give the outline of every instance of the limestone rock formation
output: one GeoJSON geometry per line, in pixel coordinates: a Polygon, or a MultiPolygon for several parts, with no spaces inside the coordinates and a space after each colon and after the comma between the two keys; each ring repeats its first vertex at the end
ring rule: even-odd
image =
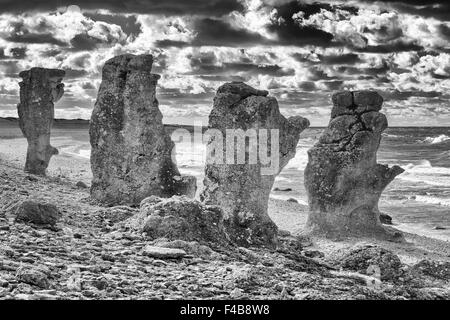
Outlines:
{"type": "Polygon", "coordinates": [[[29,172],[33,174],[44,175],[48,166],[50,159],[53,155],[58,154],[58,150],[50,145],[50,135],[54,117],[54,103],[58,101],[62,96],[64,92],[64,84],[61,82],[65,74],[64,70],[39,68],[33,68],[18,74],[23,80],[19,83],[20,87],[20,102],[18,105],[19,124],[22,131],[28,142],[28,147],[25,167],[25,171],[29,172]]]}
{"type": "Polygon", "coordinates": [[[380,112],[383,100],[381,96],[375,91],[358,91],[352,92],[347,91],[334,94],[332,98],[333,104],[330,123],[321,136],[317,144],[308,151],[309,160],[305,172],[305,186],[308,194],[310,211],[307,226],[307,232],[321,233],[332,237],[346,235],[357,235],[378,236],[391,239],[402,237],[398,232],[390,232],[381,226],[379,215],[378,204],[381,193],[390,182],[404,170],[398,166],[389,167],[385,165],[377,164],[377,152],[380,142],[382,133],[388,125],[385,115],[380,112]]]}
{"type": "Polygon", "coordinates": [[[102,81],[90,123],[91,163],[93,178],[91,189],[91,197],[109,205],[125,204],[130,205],[137,205],[145,198],[151,195],[166,197],[179,194],[185,194],[194,197],[196,182],[194,177],[182,177],[171,157],[174,144],[165,130],[162,121],[162,115],[158,107],[158,102],[156,98],[156,85],[160,76],[151,73],[153,58],[150,54],[137,56],[128,54],[115,57],[107,61],[103,69],[102,81]]]}
{"type": "Polygon", "coordinates": [[[166,238],[170,240],[199,241],[197,242],[208,243],[224,244],[228,243],[228,239],[225,233],[223,221],[223,213],[220,207],[206,205],[196,200],[190,199],[184,196],[174,196],[168,199],[164,199],[153,196],[144,199],[141,203],[139,213],[130,218],[126,223],[130,228],[146,234],[151,239],[166,238]]]}
{"type": "Polygon", "coordinates": [[[275,178],[281,170],[295,154],[300,133],[309,126],[309,120],[298,116],[287,119],[280,113],[277,101],[274,97],[268,97],[268,92],[255,89],[241,82],[233,82],[222,85],[217,91],[212,111],[209,117],[209,131],[212,130],[207,144],[208,154],[214,154],[214,158],[209,156],[205,172],[204,189],[200,199],[207,204],[214,204],[222,207],[225,214],[225,225],[227,232],[232,240],[242,246],[247,246],[260,244],[270,246],[276,245],[277,239],[277,227],[267,214],[268,200],[275,178]],[[234,134],[240,135],[242,144],[235,142],[234,134]],[[250,136],[246,144],[245,137],[239,133],[250,136]],[[270,154],[270,162],[263,158],[270,154]],[[239,159],[239,153],[246,157],[239,159]],[[257,142],[252,138],[257,137],[257,142]]]}

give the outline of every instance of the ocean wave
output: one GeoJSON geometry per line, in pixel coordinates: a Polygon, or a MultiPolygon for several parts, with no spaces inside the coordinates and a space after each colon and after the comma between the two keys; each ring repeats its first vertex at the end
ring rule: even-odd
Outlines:
{"type": "Polygon", "coordinates": [[[431,144],[437,144],[442,143],[446,141],[450,140],[450,137],[444,134],[441,134],[441,135],[433,137],[428,137],[423,140],[423,142],[431,144]]]}
{"type": "Polygon", "coordinates": [[[413,182],[425,183],[430,185],[441,186],[450,186],[450,168],[442,167],[433,167],[429,160],[423,160],[418,163],[410,163],[401,167],[406,171],[397,177],[401,180],[405,180],[413,182]]]}
{"type": "Polygon", "coordinates": [[[399,138],[403,136],[393,134],[383,133],[382,132],[382,136],[388,138],[399,138]]]}
{"type": "Polygon", "coordinates": [[[439,205],[447,207],[450,207],[450,199],[446,198],[445,199],[433,196],[427,195],[417,195],[414,200],[425,203],[430,204],[439,205]]]}

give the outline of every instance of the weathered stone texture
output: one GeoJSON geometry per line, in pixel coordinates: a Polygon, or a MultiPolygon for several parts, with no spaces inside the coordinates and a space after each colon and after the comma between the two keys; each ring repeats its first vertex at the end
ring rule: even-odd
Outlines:
{"type": "Polygon", "coordinates": [[[19,83],[20,87],[20,102],[17,107],[18,108],[19,124],[22,131],[28,142],[27,158],[24,171],[40,175],[45,175],[50,159],[53,155],[58,154],[58,150],[50,145],[50,135],[54,117],[54,103],[58,101],[62,96],[64,92],[64,86],[61,82],[65,74],[64,70],[39,68],[33,68],[18,74],[23,80],[19,83]]]}
{"type": "MultiPolygon", "coordinates": [[[[280,113],[277,101],[274,97],[268,97],[268,92],[255,89],[241,82],[224,83],[217,91],[212,111],[209,118],[209,129],[219,130],[223,138],[223,150],[215,150],[223,156],[223,163],[208,161],[205,172],[204,189],[201,198],[205,203],[218,205],[223,208],[225,215],[225,225],[228,233],[233,241],[244,246],[260,244],[274,246],[277,241],[277,227],[268,215],[267,210],[269,197],[275,178],[281,170],[295,154],[300,134],[309,124],[308,120],[299,116],[287,119],[280,113]],[[273,172],[263,172],[268,166],[261,162],[259,146],[253,148],[249,142],[244,148],[236,144],[231,148],[227,149],[227,130],[234,132],[240,129],[246,133],[252,128],[260,135],[262,129],[268,129],[268,141],[263,141],[267,146],[267,150],[271,150],[272,136],[269,129],[278,130],[279,141],[272,140],[279,146],[278,154],[271,157],[279,162],[273,172]],[[236,154],[245,148],[245,161],[239,162],[236,154]],[[234,152],[234,163],[226,162],[228,152],[234,152]],[[249,159],[257,153],[257,160],[252,162],[249,159]]],[[[219,138],[215,135],[211,135],[208,144],[208,153],[215,149],[219,138]]],[[[259,135],[258,139],[267,140],[259,135]]]]}
{"type": "Polygon", "coordinates": [[[332,97],[333,105],[330,122],[316,145],[308,151],[309,160],[305,172],[305,186],[308,194],[310,211],[307,226],[307,231],[327,234],[332,237],[350,234],[355,235],[373,235],[391,238],[401,237],[398,232],[391,233],[381,226],[379,215],[378,204],[381,193],[392,180],[404,170],[398,166],[389,167],[385,165],[378,164],[376,155],[380,142],[382,133],[388,125],[385,115],[380,112],[383,100],[379,94],[373,91],[360,91],[352,92],[346,91],[337,93],[332,97]]]}
{"type": "Polygon", "coordinates": [[[172,159],[172,152],[174,145],[164,128],[162,117],[156,97],[156,85],[160,76],[151,73],[153,59],[151,55],[134,56],[129,54],[115,57],[107,61],[103,69],[102,80],[90,125],[91,159],[91,167],[94,174],[90,193],[93,198],[110,205],[126,204],[131,205],[137,205],[145,198],[151,195],[166,197],[179,194],[186,194],[192,197],[195,193],[195,177],[182,177],[172,159]]]}

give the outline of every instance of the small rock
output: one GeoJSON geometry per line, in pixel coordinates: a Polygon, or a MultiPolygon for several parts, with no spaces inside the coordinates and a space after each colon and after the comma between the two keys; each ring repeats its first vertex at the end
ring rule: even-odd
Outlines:
{"type": "Polygon", "coordinates": [[[89,186],[85,183],[81,181],[80,181],[76,183],[76,187],[80,189],[87,189],[88,187],[89,186]]]}
{"type": "Polygon", "coordinates": [[[442,226],[436,226],[435,225],[434,230],[447,230],[447,228],[442,226]]]}
{"type": "Polygon", "coordinates": [[[26,179],[32,182],[38,181],[38,180],[35,176],[29,175],[28,176],[27,174],[26,179]]]}
{"type": "Polygon", "coordinates": [[[61,215],[58,209],[55,205],[49,203],[39,202],[32,200],[25,200],[18,205],[15,211],[16,216],[15,221],[18,222],[29,222],[41,225],[47,225],[54,226],[59,219],[61,215]]]}
{"type": "Polygon", "coordinates": [[[392,225],[392,217],[387,214],[381,213],[380,214],[380,221],[382,224],[391,225],[392,225]]]}
{"type": "Polygon", "coordinates": [[[233,289],[230,293],[230,295],[229,293],[231,299],[238,299],[242,297],[243,295],[243,290],[238,288],[233,289]]]}
{"type": "Polygon", "coordinates": [[[324,253],[317,250],[306,250],[303,252],[304,256],[311,258],[322,258],[326,255],[324,253]]]}
{"type": "Polygon", "coordinates": [[[17,269],[17,273],[16,276],[18,280],[24,283],[37,286],[41,288],[46,289],[49,287],[49,281],[47,275],[41,271],[33,268],[29,268],[24,267],[17,269]]]}
{"type": "Polygon", "coordinates": [[[278,236],[281,237],[287,237],[291,236],[291,232],[286,230],[280,229],[278,231],[278,236]]]}
{"type": "Polygon", "coordinates": [[[298,203],[298,202],[299,201],[294,198],[290,198],[286,200],[289,202],[298,203]]]}
{"type": "Polygon", "coordinates": [[[143,250],[143,254],[147,256],[159,259],[177,259],[182,258],[187,255],[185,251],[180,249],[166,248],[147,245],[143,250]]]}
{"type": "Polygon", "coordinates": [[[285,192],[289,192],[293,190],[290,188],[281,188],[277,187],[272,190],[274,191],[285,192]]]}

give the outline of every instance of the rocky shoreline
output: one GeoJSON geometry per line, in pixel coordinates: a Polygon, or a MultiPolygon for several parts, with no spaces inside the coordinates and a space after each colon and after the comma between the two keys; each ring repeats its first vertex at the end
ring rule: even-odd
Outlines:
{"type": "Polygon", "coordinates": [[[213,244],[160,238],[149,240],[146,236],[126,227],[126,221],[138,213],[140,209],[124,206],[105,208],[99,206],[89,198],[89,191],[72,179],[37,176],[23,173],[19,168],[0,161],[0,299],[229,299],[450,299],[450,263],[447,258],[442,261],[425,260],[412,264],[404,264],[395,253],[374,244],[360,244],[337,250],[321,250],[317,243],[312,248],[313,239],[295,236],[283,231],[279,232],[280,246],[275,250],[262,248],[229,246],[218,247],[213,244]],[[29,200],[55,203],[61,216],[55,226],[41,225],[16,220],[17,208],[23,201],[29,200]]]}

